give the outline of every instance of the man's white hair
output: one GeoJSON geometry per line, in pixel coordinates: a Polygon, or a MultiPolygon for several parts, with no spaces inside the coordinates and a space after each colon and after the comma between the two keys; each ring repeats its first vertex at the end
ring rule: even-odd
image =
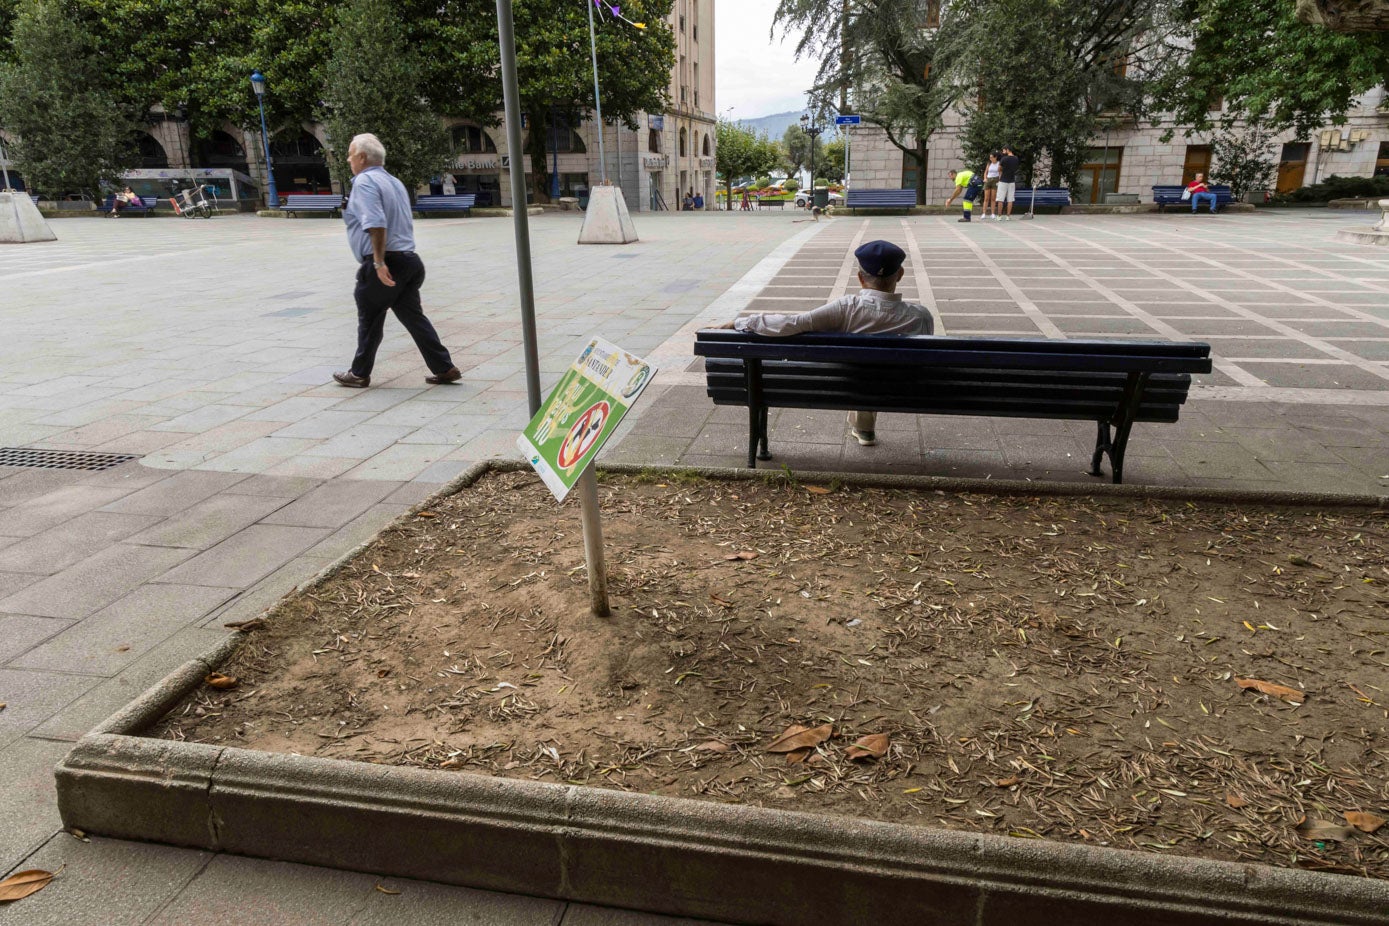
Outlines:
{"type": "Polygon", "coordinates": [[[367,164],[371,166],[379,166],[384,165],[386,157],[385,147],[376,135],[368,133],[364,133],[355,136],[349,145],[365,158],[367,164]]]}

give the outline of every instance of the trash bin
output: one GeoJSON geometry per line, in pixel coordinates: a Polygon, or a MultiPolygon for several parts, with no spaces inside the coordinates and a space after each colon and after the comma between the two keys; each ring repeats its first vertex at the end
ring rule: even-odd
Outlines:
{"type": "Polygon", "coordinates": [[[829,190],[826,188],[818,188],[813,191],[813,204],[817,207],[824,209],[828,207],[829,201],[829,190]]]}

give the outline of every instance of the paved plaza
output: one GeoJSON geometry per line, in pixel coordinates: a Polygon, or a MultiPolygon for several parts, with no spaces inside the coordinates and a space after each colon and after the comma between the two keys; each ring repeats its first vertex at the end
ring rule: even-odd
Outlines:
{"type": "MultiPolygon", "coordinates": [[[[162,219],[55,220],[59,242],[0,249],[0,447],[130,453],[140,459],[100,473],[0,466],[0,788],[0,870],[68,865],[61,878],[29,900],[0,908],[0,923],[335,923],[638,924],[676,921],[555,902],[404,882],[386,896],[374,877],[106,840],[80,841],[59,831],[51,769],[79,736],[176,666],[224,638],[224,624],[253,616],[480,459],[514,455],[514,438],[527,417],[511,222],[494,218],[421,221],[416,238],[428,269],[424,304],[465,376],[458,386],[426,386],[421,358],[393,320],[369,390],[340,389],[329,376],[348,365],[355,339],[351,261],[338,220],[236,217],[197,222],[162,219]]],[[[1366,215],[1313,210],[1232,215],[1043,216],[1029,222],[957,224],[953,216],[841,217],[814,223],[799,213],[638,215],[639,244],[580,248],[576,215],[533,218],[542,382],[548,388],[592,333],[656,359],[662,370],[606,458],[645,464],[744,465],[747,413],[711,406],[690,344],[698,327],[748,312],[804,310],[850,289],[855,245],[882,236],[909,251],[904,291],[930,306],[947,334],[1192,339],[1211,342],[1216,370],[1200,379],[1178,425],[1138,425],[1128,454],[1127,483],[1383,495],[1389,486],[1389,250],[1337,242],[1336,229],[1367,221],[1366,215]]],[[[773,410],[771,467],[1085,482],[1094,425],[1059,422],[882,415],[876,448],[849,442],[842,413],[773,410]]]]}

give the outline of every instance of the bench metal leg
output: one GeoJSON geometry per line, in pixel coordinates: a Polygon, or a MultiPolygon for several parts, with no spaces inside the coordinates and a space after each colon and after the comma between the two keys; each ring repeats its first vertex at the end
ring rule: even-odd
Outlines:
{"type": "Polygon", "coordinates": [[[1104,455],[1112,452],[1112,446],[1109,423],[1101,420],[1098,424],[1098,434],[1095,448],[1092,459],[1092,467],[1088,474],[1099,478],[1103,476],[1101,465],[1104,455]]]}
{"type": "Polygon", "coordinates": [[[744,368],[748,399],[749,423],[748,463],[749,469],[755,469],[759,443],[761,446],[761,459],[771,459],[766,446],[767,410],[762,402],[761,361],[754,359],[745,361],[744,368]]]}

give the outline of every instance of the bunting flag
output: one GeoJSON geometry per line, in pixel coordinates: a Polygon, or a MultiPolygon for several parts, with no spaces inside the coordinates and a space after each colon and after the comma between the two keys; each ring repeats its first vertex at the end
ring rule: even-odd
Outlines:
{"type": "Polygon", "coordinates": [[[639,30],[645,30],[647,24],[643,23],[634,22],[622,15],[620,6],[610,4],[603,0],[593,0],[594,6],[598,10],[600,19],[603,19],[605,14],[619,20],[625,22],[639,30]]]}

